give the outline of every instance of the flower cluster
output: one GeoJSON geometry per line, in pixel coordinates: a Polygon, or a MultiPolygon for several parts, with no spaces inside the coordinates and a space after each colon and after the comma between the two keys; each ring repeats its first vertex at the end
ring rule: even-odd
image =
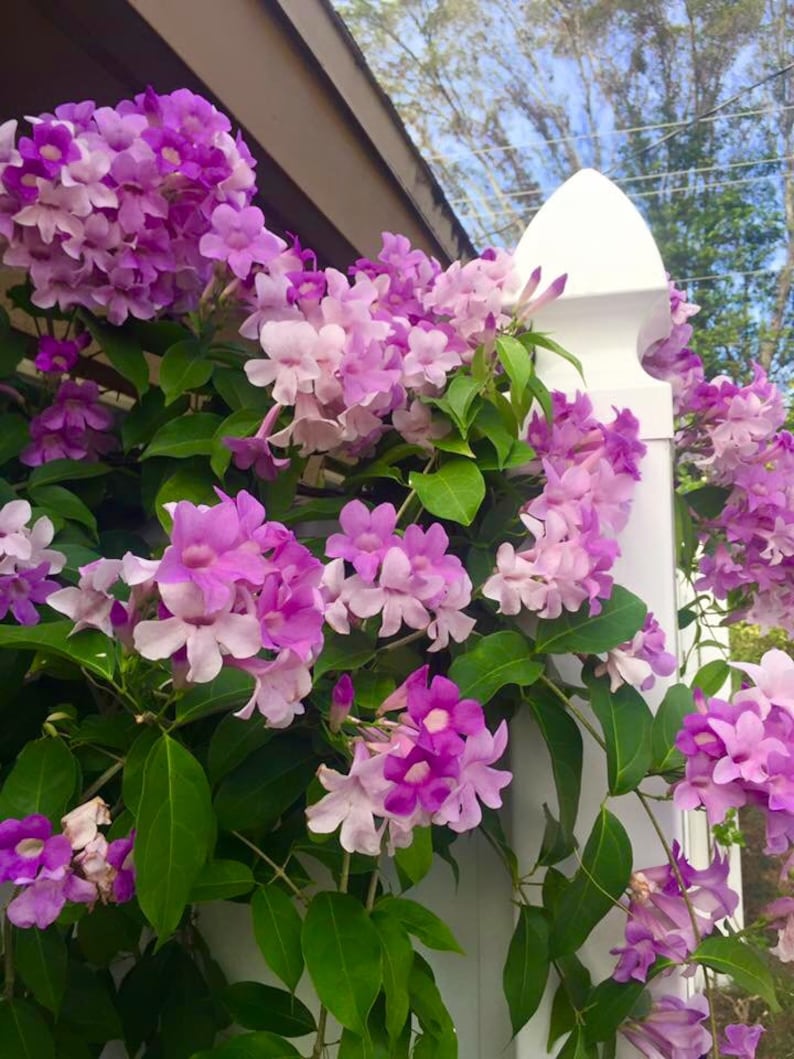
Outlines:
{"type": "Polygon", "coordinates": [[[480,802],[495,809],[501,805],[501,790],[511,781],[511,773],[490,767],[503,756],[507,743],[507,725],[503,721],[493,735],[486,727],[481,705],[473,699],[461,699],[459,688],[444,676],[435,676],[428,685],[429,666],[418,669],[381,705],[380,714],[402,710],[397,721],[382,720],[377,724],[364,726],[354,740],[353,760],[346,775],[321,765],[317,778],[328,793],[307,810],[308,827],[317,834],[330,834],[340,827],[340,842],[345,851],[378,855],[386,832],[389,850],[410,845],[413,828],[439,824],[461,833],[479,825],[482,815],[480,802]]]}
{"type": "Polygon", "coordinates": [[[743,386],[724,376],[704,382],[702,363],[686,346],[692,331],[685,319],[696,310],[674,286],[671,292],[674,325],[670,337],[650,350],[642,363],[650,373],[672,383],[678,416],[677,446],[682,460],[690,464],[705,481],[726,491],[725,500],[719,515],[698,520],[704,548],[696,588],[712,592],[719,600],[739,591],[744,597],[741,605],[732,604],[733,617],[743,616],[762,625],[794,629],[794,437],[782,428],[786,415],[782,394],[757,366],[752,381],[743,386]]]}
{"type": "Polygon", "coordinates": [[[39,615],[34,604],[43,604],[59,587],[58,583],[50,579],[50,575],[60,573],[67,559],[64,554],[48,547],[53,538],[54,528],[50,519],[43,515],[30,527],[32,512],[30,504],[23,500],[13,500],[0,507],[0,619],[4,619],[10,611],[17,622],[24,625],[36,625],[39,621],[39,615]]]}
{"type": "Polygon", "coordinates": [[[66,311],[78,306],[105,312],[111,323],[122,323],[128,315],[147,320],[166,308],[179,313],[194,309],[218,259],[226,262],[236,277],[246,278],[254,262],[265,263],[283,248],[283,242],[265,229],[263,214],[249,203],[254,193],[254,161],[240,137],[233,138],[229,121],[203,98],[185,89],[160,96],[152,89],[114,107],[96,107],[93,102],[67,104],[31,120],[33,135],[21,137],[15,147],[16,121],[0,127],[0,235],[7,241],[3,263],[27,270],[34,288],[33,303],[66,311]]]}
{"type": "Polygon", "coordinates": [[[551,420],[534,413],[528,428],[528,440],[540,458],[536,470],[544,472],[542,493],[525,504],[520,518],[533,537],[531,546],[518,551],[507,541],[498,548],[495,574],[484,584],[483,595],[498,602],[501,614],[518,614],[522,607],[545,618],[556,618],[563,610],[576,611],[587,600],[593,614],[600,612],[600,600],[610,597],[613,582],[609,572],[620,550],[615,537],[627,523],[634,484],[640,477],[639,464],[646,448],[638,439],[638,422],[628,410],[620,411],[608,426],[594,418],[590,399],[579,393],[572,400],[555,391],[551,420]]]}
{"type": "Polygon", "coordinates": [[[253,695],[239,715],[247,718],[258,708],[272,727],[284,727],[305,710],[302,701],[312,687],[309,668],[322,648],[325,599],[320,589],[323,567],[283,524],[266,521],[264,507],[244,490],[232,500],[222,494],[218,505],[209,506],[183,501],[168,506],[173,520],[170,542],[160,560],[144,560],[128,554],[121,560],[101,559],[82,568],[78,587],[65,589],[50,598],[50,605],[75,620],[75,628],[94,627],[115,635],[148,660],[171,659],[176,680],[203,683],[213,680],[226,664],[248,672],[255,679],[253,695]],[[119,583],[132,589],[125,604],[113,593],[119,583]]]}
{"type": "Polygon", "coordinates": [[[708,869],[696,871],[681,853],[677,842],[672,849],[675,865],[668,863],[633,873],[630,884],[631,895],[627,910],[628,916],[625,933],[626,945],[611,951],[620,957],[613,976],[617,981],[628,982],[631,978],[644,983],[658,956],[681,965],[696,948],[700,937],[710,934],[718,922],[734,913],[740,898],[727,885],[729,866],[727,857],[716,855],[708,869]]]}
{"type": "Polygon", "coordinates": [[[721,823],[729,809],[751,804],[759,806],[766,815],[767,852],[778,854],[787,853],[794,835],[794,758],[790,751],[794,741],[794,661],[781,651],[773,649],[764,655],[760,664],[734,663],[755,681],[755,686],[746,687],[734,694],[730,701],[696,696],[697,711],[684,718],[684,726],[675,743],[686,759],[685,777],[674,788],[674,803],[679,810],[704,807],[712,824],[721,823]]]}
{"type": "MultiPolygon", "coordinates": [[[[479,343],[492,343],[498,328],[508,325],[520,286],[514,258],[503,250],[491,251],[464,265],[456,262],[446,271],[403,238],[384,233],[384,246],[377,261],[358,260],[349,277],[334,269],[318,270],[313,255],[296,244],[271,260],[255,277],[253,310],[241,329],[243,336],[259,340],[266,357],[252,359],[244,366],[249,379],[256,386],[270,387],[277,406],[292,408],[291,421],[280,431],[258,437],[259,444],[300,445],[302,453],[343,451],[356,455],[375,444],[392,425],[411,444],[428,445],[434,429],[429,406],[421,399],[440,395],[451,372],[470,361],[479,343]]],[[[524,316],[563,290],[563,277],[536,298],[532,297],[540,281],[536,273],[517,301],[524,316]]]]}
{"type": "Polygon", "coordinates": [[[450,638],[457,642],[466,641],[476,622],[461,611],[471,602],[472,583],[458,557],[448,554],[449,540],[443,528],[435,522],[426,529],[412,523],[400,537],[396,532],[397,514],[392,504],[384,503],[371,511],[360,501],[354,500],[345,505],[340,514],[341,533],[331,534],[326,544],[326,555],[334,561],[326,568],[325,583],[333,598],[326,615],[328,623],[339,633],[348,633],[351,621],[381,616],[379,637],[391,637],[404,625],[416,630],[425,630],[432,641],[430,652],[447,647],[450,638]],[[345,578],[345,561],[356,571],[345,578]]]}
{"type": "MultiPolygon", "coordinates": [[[[29,426],[32,441],[20,455],[21,462],[32,468],[57,459],[95,460],[115,447],[116,440],[109,432],[113,424],[112,412],[99,403],[100,393],[97,384],[91,381],[79,381],[66,380],[61,383],[50,406],[32,419],[29,426]]],[[[62,346],[77,343],[58,343],[62,346]]]]}
{"type": "Polygon", "coordinates": [[[50,821],[43,815],[31,815],[21,819],[8,819],[0,823],[0,882],[11,883],[19,889],[5,911],[9,919],[16,927],[45,929],[57,919],[67,902],[92,906],[99,900],[103,903],[125,903],[133,897],[135,882],[133,858],[134,833],[109,843],[100,828],[111,823],[107,803],[97,797],[73,810],[61,820],[61,833],[54,834],[50,821]]]}
{"type": "Polygon", "coordinates": [[[646,691],[655,685],[655,676],[667,677],[675,671],[677,664],[675,656],[665,650],[665,635],[654,615],[649,611],[642,626],[631,640],[623,643],[607,652],[605,661],[595,667],[595,676],[609,675],[610,689],[613,693],[624,683],[646,691]]]}
{"type": "Polygon", "coordinates": [[[649,1013],[641,1021],[630,1020],[621,1027],[621,1032],[632,1045],[647,1059],[700,1059],[709,1052],[712,1045],[712,1037],[703,1024],[709,1017],[709,1004],[705,997],[697,995],[687,1001],[675,996],[664,996],[654,1003],[649,1013]]]}

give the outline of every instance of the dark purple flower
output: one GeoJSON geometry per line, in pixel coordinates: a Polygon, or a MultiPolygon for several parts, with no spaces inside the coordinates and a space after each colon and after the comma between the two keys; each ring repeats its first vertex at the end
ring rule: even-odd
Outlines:
{"type": "Polygon", "coordinates": [[[19,623],[26,626],[31,626],[39,623],[40,617],[34,605],[44,603],[50,595],[61,587],[57,582],[48,579],[50,564],[45,562],[33,568],[16,570],[6,574],[0,574],[0,620],[7,616],[9,609],[19,623]]]}
{"type": "Polygon", "coordinates": [[[81,156],[80,151],[73,139],[72,133],[65,124],[44,121],[33,126],[33,138],[21,137],[18,147],[21,156],[26,162],[41,165],[47,177],[55,177],[64,164],[79,160],[81,156]]]}
{"type": "Polygon", "coordinates": [[[354,688],[352,680],[349,674],[343,674],[332,689],[331,701],[329,713],[329,726],[332,732],[340,731],[343,723],[350,711],[354,700],[354,688]]]}
{"type": "Polygon", "coordinates": [[[384,767],[384,777],[395,785],[385,798],[385,807],[388,812],[401,816],[408,816],[419,806],[432,814],[445,802],[453,787],[459,771],[458,759],[454,757],[437,755],[417,746],[405,758],[390,754],[386,756],[384,767]]]}
{"type": "Polygon", "coordinates": [[[464,745],[463,735],[476,735],[486,726],[481,704],[473,699],[460,699],[459,686],[443,676],[435,676],[427,689],[414,688],[408,703],[408,713],[419,729],[417,745],[437,754],[457,755],[462,752],[464,745]]]}
{"type": "Polygon", "coordinates": [[[123,903],[133,899],[135,888],[135,870],[133,852],[135,837],[134,829],[127,837],[109,843],[106,854],[106,860],[116,871],[112,886],[112,895],[115,903],[123,903]]]}
{"type": "Polygon", "coordinates": [[[9,819],[0,823],[0,882],[10,882],[18,885],[30,883],[37,879],[59,879],[64,876],[72,856],[71,844],[62,834],[53,836],[51,822],[42,815],[35,814],[21,819],[9,819]]]}
{"type": "Polygon", "coordinates": [[[381,504],[371,511],[360,500],[352,500],[342,509],[339,520],[343,533],[331,534],[326,543],[326,555],[330,558],[341,557],[351,562],[358,574],[368,583],[374,582],[381,561],[389,548],[400,543],[395,533],[396,521],[396,511],[393,505],[388,503],[381,504]]]}
{"type": "Polygon", "coordinates": [[[37,369],[43,372],[49,372],[61,374],[70,372],[78,361],[80,351],[88,344],[89,336],[85,332],[77,340],[60,340],[48,335],[44,335],[39,338],[37,355],[34,362],[37,369]]]}

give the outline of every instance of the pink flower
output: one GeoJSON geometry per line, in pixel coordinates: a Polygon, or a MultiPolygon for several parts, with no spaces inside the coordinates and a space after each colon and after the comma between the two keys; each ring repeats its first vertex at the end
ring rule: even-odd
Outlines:
{"type": "Polygon", "coordinates": [[[396,513],[394,506],[388,503],[379,505],[371,511],[360,501],[353,499],[342,508],[339,519],[343,532],[332,534],[326,542],[325,554],[332,558],[343,558],[351,563],[358,574],[368,583],[374,582],[379,566],[388,549],[400,542],[395,533],[396,513]]]}
{"type": "Polygon", "coordinates": [[[292,651],[284,650],[272,662],[257,658],[231,664],[251,674],[255,680],[254,690],[248,703],[234,715],[247,721],[256,709],[264,716],[270,728],[287,728],[296,717],[305,713],[303,699],[311,692],[312,680],[308,666],[292,651]]]}
{"type": "Polygon", "coordinates": [[[227,204],[223,203],[215,207],[211,217],[212,229],[201,237],[198,251],[205,257],[216,260],[226,261],[232,272],[240,279],[246,279],[250,273],[253,263],[266,264],[278,255],[287,245],[281,239],[266,229],[264,225],[264,215],[259,208],[252,206],[237,210],[227,204]]]}
{"type": "Polygon", "coordinates": [[[483,726],[479,732],[469,736],[460,759],[460,773],[457,785],[433,816],[433,823],[446,824],[455,832],[465,832],[479,826],[482,816],[480,802],[493,809],[501,807],[502,803],[501,790],[510,783],[512,776],[511,772],[490,767],[503,756],[507,746],[508,734],[506,722],[502,721],[494,734],[483,726]]]}
{"type": "Polygon", "coordinates": [[[343,849],[350,853],[356,852],[375,857],[380,852],[382,831],[375,823],[374,816],[385,816],[384,798],[391,785],[384,777],[384,756],[370,756],[363,740],[356,740],[353,761],[347,776],[321,764],[318,773],[319,782],[329,793],[306,809],[308,828],[316,834],[331,834],[341,825],[339,840],[343,849]]]}
{"type": "Polygon", "coordinates": [[[122,567],[122,560],[114,559],[99,559],[92,563],[80,568],[80,579],[77,587],[68,587],[52,593],[47,600],[48,604],[60,613],[64,614],[75,622],[72,634],[87,628],[96,628],[109,636],[113,636],[113,624],[110,617],[117,600],[108,591],[119,579],[122,567]]]}
{"type": "Polygon", "coordinates": [[[187,676],[189,680],[198,683],[206,683],[215,678],[222,668],[224,653],[238,659],[248,659],[261,649],[261,634],[258,621],[253,615],[232,613],[227,607],[209,613],[201,590],[194,584],[178,585],[161,585],[161,596],[172,616],[158,621],[147,620],[137,623],[133,634],[135,647],[143,657],[153,660],[167,659],[182,648],[186,648],[189,667],[187,676]]]}

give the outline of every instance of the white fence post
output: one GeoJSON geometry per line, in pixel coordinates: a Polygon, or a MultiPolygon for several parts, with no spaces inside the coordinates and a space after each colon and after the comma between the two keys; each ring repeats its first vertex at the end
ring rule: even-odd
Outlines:
{"type": "MultiPolygon", "coordinates": [[[[571,178],[549,199],[530,224],[518,246],[518,260],[527,277],[540,264],[546,282],[566,271],[569,279],[564,296],[538,313],[533,326],[548,333],[582,361],[586,384],[565,360],[539,349],[537,371],[548,387],[569,393],[586,389],[599,419],[612,419],[612,407],[629,408],[640,422],[640,436],[647,447],[628,525],[620,536],[621,553],[614,579],[641,597],[659,620],[671,651],[676,649],[675,547],[672,478],[673,411],[670,386],[649,376],[641,367],[640,352],[669,332],[671,324],[666,273],[653,237],[635,207],[616,185],[595,170],[583,170],[571,178]]],[[[553,788],[545,750],[532,723],[526,718],[513,728],[513,842],[523,869],[536,861],[544,826],[542,803],[553,788]]],[[[664,862],[664,855],[636,798],[625,796],[610,803],[629,831],[638,868],[664,862]]],[[[585,839],[607,789],[603,755],[586,745],[580,816],[577,834],[585,839]]],[[[611,973],[615,963],[608,950],[622,941],[623,918],[614,912],[597,928],[586,947],[585,960],[597,981],[611,973]]],[[[537,1059],[546,1053],[545,1036],[554,982],[549,988],[541,1010],[518,1037],[517,1059],[537,1059]]],[[[657,803],[662,824],[671,839],[681,834],[680,816],[667,804],[657,803]]],[[[656,704],[663,694],[665,681],[659,681],[652,694],[656,704]]]]}

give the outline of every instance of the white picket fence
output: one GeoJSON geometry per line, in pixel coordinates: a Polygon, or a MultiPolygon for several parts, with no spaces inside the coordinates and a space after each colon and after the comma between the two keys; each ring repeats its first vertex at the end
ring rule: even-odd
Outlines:
{"type": "MultiPolygon", "coordinates": [[[[672,651],[677,640],[672,481],[673,412],[670,387],[642,370],[639,352],[668,333],[671,325],[666,272],[654,239],[635,207],[616,185],[594,170],[583,170],[566,182],[534,217],[518,246],[518,259],[527,276],[539,264],[547,281],[566,271],[569,277],[565,295],[538,314],[534,322],[580,359],[596,414],[609,420],[612,407],[629,407],[640,422],[640,436],[648,448],[630,519],[620,539],[622,553],[615,579],[644,599],[663,627],[672,651]]],[[[411,896],[428,903],[451,925],[467,955],[428,954],[458,1030],[461,1059],[543,1059],[550,1004],[557,983],[551,980],[540,1010],[516,1040],[512,1040],[501,984],[503,965],[513,927],[514,908],[505,871],[483,839],[473,835],[457,843],[462,882],[457,889],[450,868],[441,862],[411,896]]],[[[512,727],[511,765],[514,775],[506,821],[523,871],[535,864],[544,828],[542,802],[553,800],[553,783],[546,749],[527,716],[512,727]]],[[[252,938],[248,907],[216,904],[203,910],[200,923],[230,980],[270,978],[252,938]]],[[[663,862],[663,853],[636,800],[628,796],[610,802],[630,833],[638,867],[663,862]]],[[[603,755],[586,751],[578,835],[586,838],[607,789],[603,755]]],[[[596,929],[583,954],[596,981],[609,974],[615,963],[608,951],[622,940],[623,918],[615,911],[596,929]]],[[[537,370],[547,386],[571,393],[584,388],[576,371],[564,360],[540,350],[537,370]]],[[[657,803],[669,839],[684,835],[683,819],[670,806],[657,803]]],[[[661,700],[666,683],[658,680],[652,702],[661,700]]],[[[307,983],[298,993],[311,1001],[307,983]]]]}

